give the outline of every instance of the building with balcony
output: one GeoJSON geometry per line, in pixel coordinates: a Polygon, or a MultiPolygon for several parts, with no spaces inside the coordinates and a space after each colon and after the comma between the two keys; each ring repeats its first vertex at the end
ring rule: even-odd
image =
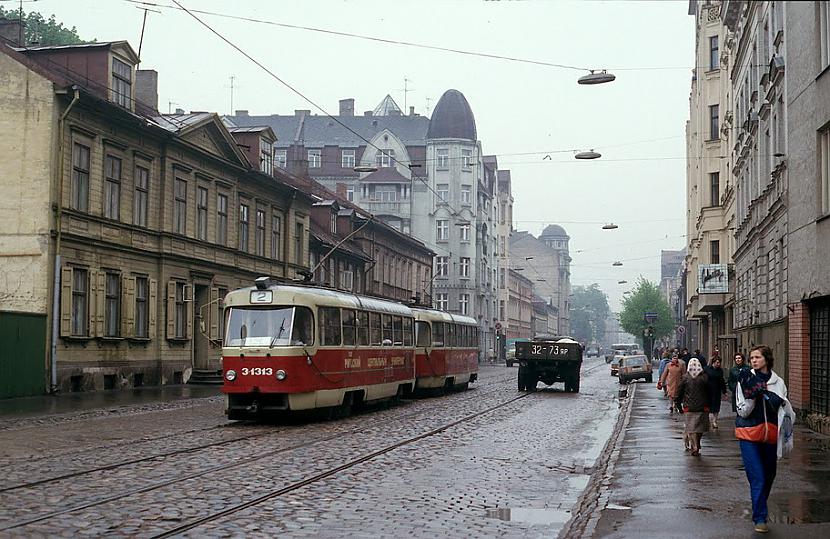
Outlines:
{"type": "Polygon", "coordinates": [[[729,63],[731,58],[726,31],[721,19],[723,6],[719,1],[705,2],[690,0],[688,13],[694,18],[696,40],[695,61],[689,100],[689,119],[686,125],[687,159],[686,189],[687,203],[687,252],[685,258],[685,315],[694,327],[683,336],[691,346],[710,352],[716,345],[725,353],[731,354],[735,347],[730,318],[733,288],[731,258],[735,248],[731,229],[735,183],[732,177],[728,145],[729,136],[734,125],[734,116],[729,99],[730,94],[729,63]]]}
{"type": "Polygon", "coordinates": [[[505,338],[509,325],[509,321],[506,314],[509,302],[508,279],[508,270],[510,266],[509,251],[510,239],[512,232],[512,222],[513,204],[511,171],[507,170],[497,170],[497,177],[498,182],[497,197],[498,218],[496,225],[496,231],[498,239],[497,249],[498,253],[498,318],[501,328],[498,333],[499,341],[498,352],[501,359],[505,358],[505,338]]]}
{"type": "Polygon", "coordinates": [[[730,35],[725,47],[731,60],[727,70],[732,117],[727,148],[734,186],[734,236],[735,240],[734,263],[735,286],[732,316],[738,349],[746,351],[754,345],[763,343],[772,347],[776,358],[776,371],[787,379],[786,361],[788,348],[787,326],[788,270],[788,192],[787,119],[788,87],[785,80],[786,39],[784,30],[785,2],[745,2],[725,1],[721,7],[721,18],[730,35]]]}

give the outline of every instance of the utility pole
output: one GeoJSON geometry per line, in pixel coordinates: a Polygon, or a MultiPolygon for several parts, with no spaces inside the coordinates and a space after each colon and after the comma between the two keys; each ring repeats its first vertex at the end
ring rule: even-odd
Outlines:
{"type": "Polygon", "coordinates": [[[157,13],[161,13],[161,11],[148,8],[149,7],[135,6],[136,8],[144,11],[143,19],[140,37],[138,52],[139,60],[140,60],[141,53],[147,18],[148,11],[152,11],[157,13]]]}
{"type": "Polygon", "coordinates": [[[234,115],[233,100],[234,84],[235,76],[231,74],[230,79],[230,108],[229,115],[234,115]]]}

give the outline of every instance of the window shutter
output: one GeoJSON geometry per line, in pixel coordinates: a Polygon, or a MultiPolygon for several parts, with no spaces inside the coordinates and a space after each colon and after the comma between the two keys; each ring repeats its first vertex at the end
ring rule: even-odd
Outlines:
{"type": "Polygon", "coordinates": [[[71,267],[61,267],[60,304],[60,336],[65,337],[71,335],[72,309],[72,298],[73,272],[71,267]]]}
{"type": "Polygon", "coordinates": [[[208,338],[212,341],[218,340],[218,331],[219,321],[222,314],[220,309],[219,292],[218,288],[214,287],[211,287],[210,292],[210,302],[208,306],[206,315],[209,317],[209,327],[208,338]]]}
{"type": "Polygon", "coordinates": [[[121,316],[122,314],[121,325],[121,337],[133,337],[135,334],[135,298],[136,282],[135,277],[122,277],[121,316]]]}
{"type": "Polygon", "coordinates": [[[98,284],[97,285],[96,308],[96,336],[103,337],[105,334],[104,324],[105,320],[106,288],[106,273],[102,271],[98,271],[96,274],[98,284]]]}
{"type": "Polygon", "coordinates": [[[176,294],[176,281],[169,281],[167,285],[166,319],[167,325],[166,337],[169,339],[175,338],[175,316],[176,294]]]}
{"type": "Polygon", "coordinates": [[[156,325],[157,315],[157,281],[151,278],[149,281],[148,306],[148,337],[151,339],[155,338],[157,329],[156,330],[157,324],[156,325]]]}
{"type": "Polygon", "coordinates": [[[193,323],[195,304],[193,297],[193,285],[185,285],[184,290],[186,317],[186,324],[185,339],[193,339],[193,323]]]}

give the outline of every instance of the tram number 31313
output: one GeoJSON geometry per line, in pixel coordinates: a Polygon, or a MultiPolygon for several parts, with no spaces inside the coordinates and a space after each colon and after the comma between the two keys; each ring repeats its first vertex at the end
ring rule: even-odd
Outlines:
{"type": "Polygon", "coordinates": [[[245,367],[241,369],[241,375],[245,376],[250,375],[264,375],[268,376],[273,375],[273,368],[267,367],[255,367],[251,368],[245,367]]]}

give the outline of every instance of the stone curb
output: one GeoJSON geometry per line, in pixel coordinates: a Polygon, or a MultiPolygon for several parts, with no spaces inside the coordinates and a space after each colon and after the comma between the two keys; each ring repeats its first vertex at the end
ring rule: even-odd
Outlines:
{"type": "Polygon", "coordinates": [[[607,505],[610,495],[609,491],[616,463],[619,457],[622,439],[630,420],[632,404],[637,388],[637,384],[628,384],[629,392],[624,402],[613,431],[594,466],[594,470],[585,489],[577,501],[572,512],[572,517],[561,530],[558,539],[579,539],[592,536],[600,519],[602,511],[607,505]]]}

